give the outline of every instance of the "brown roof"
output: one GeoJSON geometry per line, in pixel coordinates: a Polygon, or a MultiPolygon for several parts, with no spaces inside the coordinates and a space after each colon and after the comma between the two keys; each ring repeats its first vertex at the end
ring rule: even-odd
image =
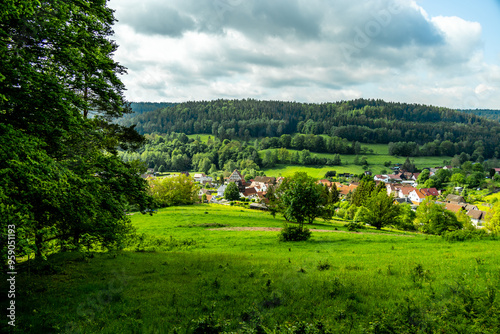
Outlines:
{"type": "Polygon", "coordinates": [[[450,194],[446,197],[445,201],[449,202],[460,203],[465,203],[465,201],[463,197],[461,196],[450,194]]]}
{"type": "Polygon", "coordinates": [[[416,190],[416,188],[412,187],[401,187],[400,190],[403,194],[404,196],[408,196],[413,190],[416,190]]]}
{"type": "Polygon", "coordinates": [[[435,188],[423,188],[419,190],[427,196],[439,196],[439,191],[435,188]]]}
{"type": "Polygon", "coordinates": [[[456,213],[462,210],[463,208],[463,206],[459,204],[449,203],[448,202],[445,206],[445,209],[456,213]]]}
{"type": "Polygon", "coordinates": [[[258,176],[254,178],[255,183],[256,182],[267,183],[274,183],[276,182],[276,178],[274,177],[258,176]]]}
{"type": "Polygon", "coordinates": [[[326,179],[324,179],[317,181],[318,184],[322,184],[328,187],[331,187],[332,186],[332,182],[326,179]]]}
{"type": "Polygon", "coordinates": [[[419,189],[414,189],[415,192],[420,199],[424,198],[426,197],[425,193],[424,193],[419,189]]]}
{"type": "Polygon", "coordinates": [[[243,193],[244,196],[247,197],[254,194],[257,194],[257,190],[256,189],[252,187],[253,188],[246,188],[244,192],[243,193]]]}
{"type": "Polygon", "coordinates": [[[480,220],[484,219],[486,215],[486,212],[478,210],[469,210],[467,213],[467,215],[473,219],[480,220]]]}

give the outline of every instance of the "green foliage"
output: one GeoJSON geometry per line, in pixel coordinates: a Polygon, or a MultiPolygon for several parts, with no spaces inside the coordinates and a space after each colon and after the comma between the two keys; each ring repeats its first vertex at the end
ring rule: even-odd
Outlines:
{"type": "Polygon", "coordinates": [[[235,182],[229,182],[224,192],[224,197],[225,199],[230,201],[239,200],[240,198],[240,194],[239,189],[235,182]]]}
{"type": "Polygon", "coordinates": [[[485,224],[485,228],[494,235],[496,236],[500,236],[500,202],[496,202],[492,209],[490,211],[487,218],[487,222],[485,224]]]}
{"type": "Polygon", "coordinates": [[[488,233],[488,232],[483,229],[476,229],[472,230],[462,230],[448,231],[443,233],[442,236],[446,241],[453,242],[461,242],[471,240],[480,240],[492,237],[488,233]]]}
{"type": "Polygon", "coordinates": [[[130,230],[129,218],[124,213],[131,204],[143,211],[153,203],[146,192],[148,184],[138,176],[140,169],[138,165],[125,163],[118,158],[118,149],[138,148],[144,140],[132,127],[119,126],[115,120],[129,111],[123,97],[124,87],[118,76],[126,70],[111,58],[117,47],[110,39],[114,22],[113,11],[102,1],[92,3],[56,0],[48,2],[27,1],[1,6],[0,11],[0,58],[2,65],[0,84],[0,173],[3,181],[0,185],[0,196],[4,196],[0,210],[6,217],[2,216],[1,227],[3,231],[7,222],[15,223],[21,238],[21,253],[35,252],[38,258],[43,258],[44,250],[55,251],[61,248],[75,248],[90,244],[108,247],[119,247],[130,230]]]}
{"type": "Polygon", "coordinates": [[[426,198],[419,206],[416,212],[415,224],[418,230],[425,233],[441,235],[445,232],[460,229],[463,227],[462,222],[458,221],[454,213],[445,209],[443,205],[434,203],[430,198],[426,198]]]}
{"type": "Polygon", "coordinates": [[[394,204],[394,199],[391,193],[389,197],[385,191],[381,191],[377,194],[374,194],[370,199],[365,205],[366,209],[368,209],[363,212],[362,217],[363,221],[376,228],[379,229],[387,225],[394,225],[397,221],[397,217],[399,213],[399,206],[394,204]]]}
{"type": "Polygon", "coordinates": [[[310,223],[313,222],[315,218],[321,215],[321,210],[322,198],[320,186],[316,184],[314,179],[310,177],[305,173],[297,173],[291,178],[285,179],[279,189],[279,195],[277,196],[280,203],[279,207],[285,219],[296,222],[301,226],[306,220],[310,223]]]}
{"type": "MultiPolygon", "coordinates": [[[[198,133],[211,134],[221,140],[239,137],[245,140],[262,137],[274,137],[272,145],[276,148],[293,148],[299,151],[305,149],[315,152],[348,153],[337,149],[333,140],[329,142],[317,135],[326,135],[343,140],[388,144],[392,142],[399,149],[390,153],[402,156],[426,155],[439,156],[443,154],[452,156],[456,152],[463,152],[472,156],[475,151],[478,158],[480,152],[484,158],[494,157],[498,140],[497,124],[492,121],[442,108],[362,99],[323,104],[305,104],[296,102],[244,100],[218,100],[214,101],[186,102],[172,107],[141,114],[123,123],[128,125],[137,124],[137,128],[140,133],[169,133],[175,131],[180,131],[190,134],[198,133]],[[401,137],[408,141],[401,144],[401,137]],[[453,141],[447,140],[452,133],[453,141]],[[297,133],[301,136],[294,135],[290,141],[290,136],[297,133]],[[310,139],[306,136],[317,136],[310,139]]],[[[365,154],[353,143],[351,154],[365,154]]]]}
{"type": "Polygon", "coordinates": [[[307,228],[306,228],[301,225],[296,225],[296,226],[289,224],[284,224],[284,226],[281,230],[278,236],[279,241],[285,242],[288,241],[306,241],[310,239],[311,235],[311,231],[307,228]]]}
{"type": "Polygon", "coordinates": [[[399,205],[399,214],[396,218],[394,222],[393,222],[395,227],[406,231],[416,231],[416,228],[414,224],[414,221],[416,217],[416,214],[412,209],[410,204],[403,204],[399,205]]]}
{"type": "Polygon", "coordinates": [[[158,204],[161,207],[180,205],[193,204],[197,199],[197,191],[198,189],[192,178],[183,174],[179,174],[181,175],[153,179],[148,182],[150,186],[149,191],[150,194],[158,204]]]}

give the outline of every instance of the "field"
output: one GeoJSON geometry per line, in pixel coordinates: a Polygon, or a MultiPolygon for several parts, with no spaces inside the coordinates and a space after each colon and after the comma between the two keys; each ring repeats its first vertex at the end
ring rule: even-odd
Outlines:
{"type": "Polygon", "coordinates": [[[220,332],[257,333],[258,328],[281,333],[324,333],[318,321],[333,333],[497,333],[499,324],[500,242],[491,240],[450,243],[439,237],[385,230],[377,233],[369,228],[359,233],[346,231],[341,221],[326,222],[319,221],[311,227],[314,236],[308,242],[278,243],[276,228],[281,227],[284,221],[264,213],[236,207],[213,205],[197,205],[163,209],[152,216],[136,214],[130,216],[140,235],[125,251],[106,253],[69,253],[52,256],[48,264],[27,275],[26,264],[17,279],[17,325],[13,333],[216,333],[220,332]]]}
{"type": "MultiPolygon", "coordinates": [[[[292,176],[296,171],[306,172],[311,176],[317,178],[322,178],[327,171],[334,170],[338,173],[346,173],[359,174],[365,171],[364,167],[354,164],[355,155],[340,155],[342,166],[308,166],[280,164],[273,168],[263,169],[267,176],[292,176]]],[[[384,163],[390,161],[392,166],[398,163],[403,164],[407,158],[392,156],[387,154],[388,146],[375,144],[364,144],[361,146],[370,148],[374,150],[374,154],[363,154],[358,157],[366,157],[368,164],[368,169],[377,175],[384,170],[388,173],[391,173],[390,168],[384,166],[384,163]]],[[[452,158],[443,156],[441,157],[414,157],[409,159],[415,163],[417,168],[421,169],[427,167],[443,166],[443,161],[452,158]]],[[[315,155],[319,157],[333,159],[334,154],[320,153],[311,153],[311,155],[315,155]]],[[[260,154],[262,155],[266,152],[263,150],[260,154]]],[[[287,150],[291,152],[295,152],[295,150],[287,150]]]]}

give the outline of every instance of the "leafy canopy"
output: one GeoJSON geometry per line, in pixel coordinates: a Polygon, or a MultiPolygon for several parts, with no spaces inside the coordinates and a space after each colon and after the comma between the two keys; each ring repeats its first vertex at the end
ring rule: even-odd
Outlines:
{"type": "Polygon", "coordinates": [[[117,155],[118,149],[138,148],[144,140],[130,127],[119,126],[113,121],[129,111],[123,97],[124,86],[119,77],[126,70],[111,58],[117,47],[109,38],[113,33],[111,28],[114,22],[113,11],[107,7],[105,0],[72,0],[32,1],[6,1],[0,8],[0,129],[0,188],[2,220],[0,224],[3,233],[9,225],[16,225],[18,239],[23,240],[18,250],[21,254],[33,251],[40,257],[51,246],[56,250],[81,246],[85,239],[87,245],[118,246],[131,228],[125,212],[133,204],[139,211],[151,207],[152,201],[146,192],[148,184],[138,176],[140,171],[139,164],[121,162],[117,155]]]}

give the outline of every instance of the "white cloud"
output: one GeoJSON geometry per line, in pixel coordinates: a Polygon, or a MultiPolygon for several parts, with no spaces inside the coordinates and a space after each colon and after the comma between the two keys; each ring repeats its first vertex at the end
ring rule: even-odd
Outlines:
{"type": "MultiPolygon", "coordinates": [[[[482,59],[481,25],[476,22],[469,22],[457,17],[431,17],[413,0],[372,0],[363,2],[315,0],[282,0],[268,1],[216,0],[212,1],[174,0],[167,2],[160,0],[143,0],[140,5],[131,0],[113,0],[110,5],[117,9],[116,39],[120,47],[115,57],[118,61],[129,68],[129,75],[123,78],[128,90],[127,95],[130,100],[177,101],[223,98],[243,98],[280,99],[315,102],[364,97],[383,98],[388,100],[453,106],[477,92],[484,93],[483,87],[498,87],[493,79],[485,79],[484,73],[495,73],[482,59]]],[[[497,96],[484,103],[490,105],[500,102],[497,96]]]]}

